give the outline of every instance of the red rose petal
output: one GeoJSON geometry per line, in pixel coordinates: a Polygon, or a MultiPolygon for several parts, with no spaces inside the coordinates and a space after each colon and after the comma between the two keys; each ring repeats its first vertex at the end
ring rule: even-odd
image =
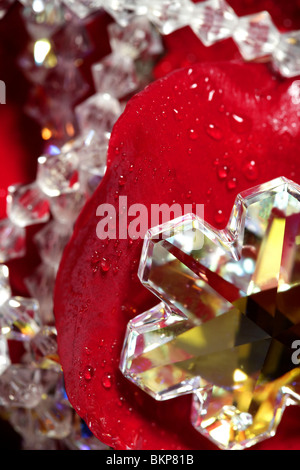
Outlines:
{"type": "Polygon", "coordinates": [[[55,296],[55,309],[60,353],[69,399],[76,410],[86,421],[91,430],[100,440],[117,449],[197,449],[213,447],[192,428],[189,417],[191,396],[160,403],[155,401],[125,379],[117,369],[127,321],[158,301],[137,280],[137,268],[141,252],[142,241],[115,240],[101,241],[96,236],[97,222],[96,209],[100,204],[109,203],[118,208],[118,196],[127,196],[128,207],[135,203],[144,203],[149,210],[153,203],[205,203],[205,219],[220,228],[225,225],[237,193],[250,187],[280,176],[287,176],[300,184],[300,168],[297,164],[300,140],[299,99],[300,93],[299,84],[288,81],[275,80],[264,65],[228,64],[196,65],[192,68],[178,71],[154,83],[130,101],[124,113],[116,124],[110,141],[108,170],[102,183],[79,217],[72,240],[65,252],[57,280],[55,296]],[[105,259],[108,269],[95,268],[95,252],[97,259],[105,259]]]}

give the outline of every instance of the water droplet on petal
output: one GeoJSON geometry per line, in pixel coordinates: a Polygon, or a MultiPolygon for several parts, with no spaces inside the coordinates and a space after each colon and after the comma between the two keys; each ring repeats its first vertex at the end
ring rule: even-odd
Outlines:
{"type": "Polygon", "coordinates": [[[231,114],[229,120],[230,118],[230,125],[233,131],[237,133],[244,133],[249,131],[251,127],[251,121],[250,119],[246,117],[242,117],[236,114],[231,114]]]}
{"type": "Polygon", "coordinates": [[[110,267],[110,264],[107,259],[103,258],[102,259],[100,263],[100,266],[102,271],[105,272],[109,271],[110,267]]]}
{"type": "Polygon", "coordinates": [[[220,209],[218,210],[217,210],[215,214],[214,219],[217,224],[221,224],[223,223],[225,219],[223,211],[220,209]]]}
{"type": "Polygon", "coordinates": [[[248,180],[253,181],[258,178],[258,168],[256,162],[253,160],[246,162],[243,166],[242,170],[244,175],[248,180]]]}
{"type": "Polygon", "coordinates": [[[234,176],[233,178],[230,178],[227,182],[227,188],[230,190],[232,190],[236,188],[237,184],[237,180],[234,176]]]}
{"type": "Polygon", "coordinates": [[[105,389],[110,389],[112,385],[112,378],[110,374],[104,374],[102,378],[102,384],[105,389]]]}
{"type": "Polygon", "coordinates": [[[124,186],[126,181],[124,176],[122,175],[120,175],[119,180],[118,182],[119,186],[124,186]]]}
{"type": "Polygon", "coordinates": [[[222,166],[218,168],[218,172],[217,173],[220,180],[223,180],[227,178],[229,169],[228,168],[227,166],[222,166]]]}
{"type": "Polygon", "coordinates": [[[190,129],[189,131],[189,135],[190,139],[195,140],[198,138],[198,134],[194,129],[190,129]]]}
{"type": "Polygon", "coordinates": [[[86,366],[83,373],[83,377],[84,377],[86,381],[90,381],[92,378],[94,374],[94,370],[93,367],[88,365],[89,366],[86,366]]]}
{"type": "Polygon", "coordinates": [[[223,136],[221,129],[214,124],[210,123],[205,129],[207,134],[208,135],[213,139],[217,141],[221,140],[223,136]]]}

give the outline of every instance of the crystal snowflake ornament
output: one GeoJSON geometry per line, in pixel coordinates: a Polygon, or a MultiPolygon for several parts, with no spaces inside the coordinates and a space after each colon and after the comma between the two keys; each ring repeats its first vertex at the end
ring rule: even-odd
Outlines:
{"type": "Polygon", "coordinates": [[[126,377],[157,400],[165,400],[193,392],[191,420],[196,429],[223,449],[244,449],[275,434],[286,405],[300,403],[300,360],[295,349],[300,343],[300,307],[299,300],[300,278],[299,262],[300,218],[300,186],[284,178],[279,178],[242,193],[237,197],[227,228],[219,232],[193,214],[185,216],[152,229],[146,234],[139,270],[139,277],[144,286],[156,295],[160,301],[157,306],[131,320],[128,325],[119,367],[126,377]]]}

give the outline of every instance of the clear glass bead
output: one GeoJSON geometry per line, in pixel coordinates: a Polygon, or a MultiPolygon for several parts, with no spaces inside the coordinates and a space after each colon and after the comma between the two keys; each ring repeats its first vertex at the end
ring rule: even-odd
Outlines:
{"type": "MultiPolygon", "coordinates": [[[[81,192],[77,191],[77,192],[62,194],[58,196],[51,198],[50,203],[51,212],[54,219],[62,224],[73,225],[77,218],[86,201],[85,195],[81,192]]],[[[79,182],[80,180],[80,171],[79,173],[79,182]]]]}
{"type": "Polygon", "coordinates": [[[190,24],[191,18],[193,14],[194,7],[192,3],[188,0],[154,0],[149,2],[149,7],[147,15],[150,20],[158,29],[161,34],[167,35],[181,28],[190,24]]]}
{"type": "Polygon", "coordinates": [[[4,335],[0,334],[0,375],[9,367],[11,363],[9,351],[8,346],[7,339],[4,335]]]}
{"type": "Polygon", "coordinates": [[[107,159],[108,141],[94,146],[93,145],[82,148],[79,154],[80,161],[79,168],[79,178],[81,191],[88,197],[92,195],[103,178],[106,171],[107,159]]]}
{"type": "Polygon", "coordinates": [[[56,269],[49,265],[42,262],[34,271],[33,273],[24,280],[26,286],[31,296],[39,301],[40,309],[40,313],[42,324],[46,324],[51,325],[54,323],[53,306],[53,295],[55,283],[56,275],[56,269]]]}
{"type": "Polygon", "coordinates": [[[102,133],[107,132],[111,132],[115,123],[122,111],[119,101],[107,93],[96,93],[75,107],[75,112],[80,130],[84,134],[90,130],[95,130],[102,133]]]}
{"type": "Polygon", "coordinates": [[[34,411],[34,429],[36,434],[45,437],[53,439],[62,439],[66,437],[70,434],[72,427],[73,410],[67,401],[59,401],[54,397],[48,396],[44,399],[42,399],[34,411]]]}
{"type": "Polygon", "coordinates": [[[39,254],[44,263],[45,263],[57,270],[65,247],[69,240],[71,236],[72,232],[70,225],[63,224],[55,220],[53,220],[44,227],[34,236],[34,241],[38,249],[39,254]]]}
{"type": "Polygon", "coordinates": [[[155,29],[146,17],[136,17],[125,28],[116,23],[111,23],[108,28],[109,39],[112,51],[124,56],[129,56],[133,59],[137,59],[139,57],[147,56],[161,53],[163,49],[161,40],[155,29]]]}
{"type": "Polygon", "coordinates": [[[195,34],[198,36],[205,46],[210,46],[216,42],[227,38],[231,36],[238,22],[238,18],[233,9],[223,0],[210,0],[197,4],[194,8],[194,14],[192,15],[190,25],[195,34]]]}
{"type": "Polygon", "coordinates": [[[3,264],[0,264],[0,306],[10,298],[12,293],[9,280],[9,270],[7,266],[3,264]]]}
{"type": "Polygon", "coordinates": [[[42,397],[44,390],[41,380],[42,380],[42,370],[28,365],[15,364],[11,364],[2,374],[0,377],[0,406],[11,407],[33,408],[38,405],[42,397]]]}
{"type": "Polygon", "coordinates": [[[136,16],[141,16],[146,15],[147,11],[147,2],[144,0],[103,0],[103,6],[108,13],[115,19],[117,23],[124,27],[128,25],[136,16]]]}
{"type": "Polygon", "coordinates": [[[96,91],[99,93],[107,93],[117,99],[120,99],[125,97],[136,90],[138,86],[138,81],[136,73],[135,64],[131,57],[120,54],[115,52],[107,56],[99,62],[92,65],[92,74],[96,91]]]}
{"type": "Polygon", "coordinates": [[[2,219],[0,222],[0,262],[3,263],[9,260],[22,257],[26,254],[26,234],[25,229],[14,224],[8,219],[2,219]]]}
{"type": "Polygon", "coordinates": [[[48,199],[36,183],[26,185],[17,185],[8,187],[7,206],[7,213],[12,223],[20,227],[25,227],[36,224],[44,223],[48,221],[50,216],[50,209],[48,199]]]}
{"type": "Polygon", "coordinates": [[[25,1],[25,6],[22,11],[23,16],[26,29],[27,29],[31,37],[38,38],[45,38],[50,36],[65,23],[65,14],[64,7],[59,0],[31,0],[26,2],[25,1]]]}
{"type": "Polygon", "coordinates": [[[241,17],[238,19],[238,23],[233,33],[233,38],[238,47],[243,58],[249,61],[270,56],[274,51],[278,44],[281,35],[273,23],[270,15],[266,10],[259,13],[241,17]]]}
{"type": "Polygon", "coordinates": [[[29,350],[33,361],[37,364],[44,369],[52,368],[59,371],[61,368],[59,360],[57,344],[57,332],[55,327],[46,325],[41,327],[39,331],[31,340],[29,344],[29,350]]]}
{"type": "Polygon", "coordinates": [[[79,189],[78,172],[78,157],[76,152],[69,152],[64,154],[40,156],[38,159],[37,182],[40,188],[47,196],[52,197],[58,196],[62,194],[76,191],[79,189]]]}
{"type": "Polygon", "coordinates": [[[102,6],[103,1],[101,0],[63,0],[66,5],[78,18],[83,19],[87,18],[96,8],[101,8],[102,6]]]}
{"type": "Polygon", "coordinates": [[[29,341],[39,331],[41,323],[39,312],[39,303],[36,299],[26,298],[18,296],[15,296],[8,299],[0,308],[0,327],[1,333],[6,335],[8,339],[23,341],[29,341]]]}
{"type": "Polygon", "coordinates": [[[282,76],[290,78],[295,76],[300,75],[300,31],[294,31],[282,34],[281,34],[279,43],[273,52],[273,63],[277,71],[279,71],[282,76]]]}

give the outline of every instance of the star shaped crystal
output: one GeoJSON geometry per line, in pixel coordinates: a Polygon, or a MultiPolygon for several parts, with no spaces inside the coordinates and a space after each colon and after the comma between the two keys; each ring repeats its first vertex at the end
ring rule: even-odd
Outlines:
{"type": "Polygon", "coordinates": [[[128,325],[119,367],[126,377],[157,400],[172,399],[187,393],[193,394],[191,420],[194,427],[223,449],[244,449],[274,435],[286,406],[300,403],[300,186],[282,177],[244,192],[237,196],[227,227],[219,232],[195,215],[190,214],[149,230],[145,238],[138,276],[144,285],[160,299],[158,305],[131,320],[128,325]]]}

